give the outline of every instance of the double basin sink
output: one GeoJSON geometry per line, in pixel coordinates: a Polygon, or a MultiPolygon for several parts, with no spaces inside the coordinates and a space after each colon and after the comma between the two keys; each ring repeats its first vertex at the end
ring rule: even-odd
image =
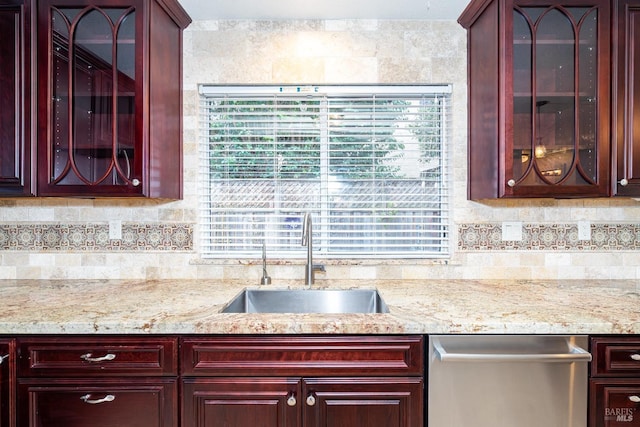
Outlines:
{"type": "Polygon", "coordinates": [[[344,314],[353,313],[388,313],[389,309],[376,289],[343,289],[337,290],[315,289],[272,290],[260,289],[245,289],[228,303],[220,312],[225,313],[340,313],[344,314]]]}

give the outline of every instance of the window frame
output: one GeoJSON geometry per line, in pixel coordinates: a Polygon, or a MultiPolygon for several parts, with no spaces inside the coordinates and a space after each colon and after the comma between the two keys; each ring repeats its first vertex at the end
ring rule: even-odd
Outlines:
{"type": "MultiPolygon", "coordinates": [[[[215,85],[199,85],[199,91],[201,102],[200,111],[201,123],[199,127],[201,132],[199,147],[200,174],[199,197],[199,222],[200,228],[199,239],[200,257],[206,259],[216,259],[233,257],[240,258],[259,258],[262,254],[262,245],[255,244],[251,250],[238,251],[211,251],[207,249],[207,242],[211,240],[210,233],[206,227],[208,214],[203,213],[211,209],[211,178],[206,177],[210,157],[208,153],[209,139],[209,129],[208,125],[211,121],[204,118],[202,100],[210,96],[262,96],[280,94],[287,96],[340,96],[373,95],[402,96],[432,95],[442,96],[444,100],[442,127],[443,135],[440,161],[442,166],[441,177],[442,186],[441,197],[444,201],[440,206],[441,219],[438,224],[442,227],[444,236],[441,240],[441,252],[437,253],[432,252],[360,253],[324,252],[316,254],[323,258],[350,259],[446,259],[451,257],[453,251],[452,234],[452,201],[453,191],[451,155],[452,149],[452,85],[329,85],[319,86],[297,85],[267,85],[245,86],[215,85]]],[[[295,250],[286,251],[269,250],[271,257],[287,259],[304,257],[304,250],[295,250]]],[[[318,230],[318,219],[314,217],[314,235],[326,240],[324,225],[318,230]]],[[[263,236],[263,242],[269,241],[263,236]]]]}

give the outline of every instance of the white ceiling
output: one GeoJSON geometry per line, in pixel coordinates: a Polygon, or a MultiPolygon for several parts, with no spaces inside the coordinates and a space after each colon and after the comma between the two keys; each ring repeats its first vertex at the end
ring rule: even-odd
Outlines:
{"type": "Polygon", "coordinates": [[[194,20],[223,19],[253,19],[262,20],[313,19],[418,19],[437,20],[448,19],[455,20],[471,0],[178,0],[194,20]]]}

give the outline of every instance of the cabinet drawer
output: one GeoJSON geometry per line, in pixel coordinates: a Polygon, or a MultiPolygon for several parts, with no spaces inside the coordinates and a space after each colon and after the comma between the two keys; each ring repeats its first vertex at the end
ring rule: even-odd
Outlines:
{"type": "Polygon", "coordinates": [[[177,401],[177,379],[173,378],[147,379],[143,378],[125,381],[112,379],[91,380],[87,379],[64,380],[26,379],[19,381],[18,419],[17,426],[79,427],[91,426],[96,427],[131,426],[166,427],[177,427],[177,411],[172,410],[177,401]]]}
{"type": "Polygon", "coordinates": [[[590,404],[590,418],[592,427],[640,427],[640,379],[636,380],[614,379],[600,379],[591,381],[590,404]]]}
{"type": "Polygon", "coordinates": [[[424,345],[422,336],[257,336],[255,337],[225,337],[203,338],[196,337],[184,338],[182,342],[182,375],[215,376],[226,376],[321,375],[325,376],[364,375],[423,375],[424,345]]]}
{"type": "Polygon", "coordinates": [[[593,356],[592,371],[592,376],[604,376],[608,377],[625,376],[629,376],[640,377],[640,337],[618,337],[614,338],[604,337],[596,337],[592,339],[592,352],[593,356]]]}
{"type": "Polygon", "coordinates": [[[88,376],[168,376],[177,375],[177,338],[118,338],[100,339],[85,337],[81,338],[20,338],[19,345],[18,377],[42,377],[65,376],[69,377],[88,376]]]}

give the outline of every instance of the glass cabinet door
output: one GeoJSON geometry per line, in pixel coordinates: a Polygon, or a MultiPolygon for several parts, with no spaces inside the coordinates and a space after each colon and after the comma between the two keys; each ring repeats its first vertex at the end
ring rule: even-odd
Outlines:
{"type": "Polygon", "coordinates": [[[554,5],[546,7],[513,7],[513,153],[512,178],[507,177],[509,186],[571,186],[598,185],[598,139],[597,135],[598,113],[597,103],[598,83],[598,7],[574,7],[554,5]]]}
{"type": "Polygon", "coordinates": [[[51,45],[50,86],[51,93],[49,154],[48,158],[49,186],[139,186],[137,173],[141,166],[140,154],[135,142],[140,139],[136,127],[136,82],[138,70],[136,42],[136,9],[132,7],[63,7],[59,5],[49,7],[49,24],[51,45]]]}

